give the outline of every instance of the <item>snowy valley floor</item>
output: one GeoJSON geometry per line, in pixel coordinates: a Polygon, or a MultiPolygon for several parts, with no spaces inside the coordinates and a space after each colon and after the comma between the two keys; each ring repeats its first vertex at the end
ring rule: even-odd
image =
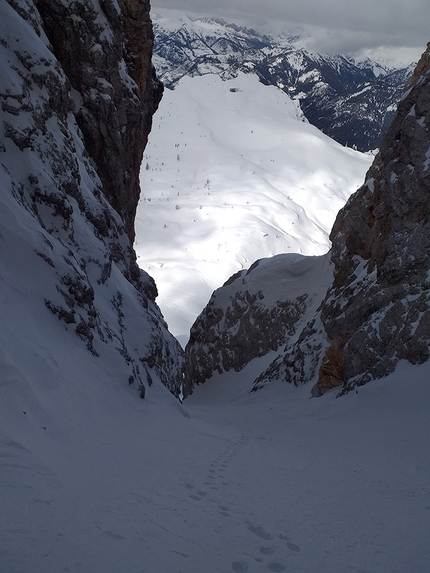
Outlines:
{"type": "MultiPolygon", "coordinates": [[[[310,399],[310,385],[296,388],[277,383],[249,395],[250,379],[255,365],[251,365],[241,374],[218,377],[198,388],[182,406],[161,388],[153,387],[143,402],[132,391],[119,401],[120,388],[108,385],[101,396],[98,387],[69,392],[69,405],[75,416],[63,417],[60,425],[49,419],[47,426],[40,426],[30,410],[23,417],[26,423],[7,420],[11,433],[2,437],[2,494],[0,567],[1,573],[257,573],[266,571],[296,573],[428,573],[430,560],[429,438],[429,366],[401,366],[397,373],[384,380],[374,382],[345,397],[336,400],[334,392],[318,399],[310,399]]],[[[52,393],[45,398],[45,411],[63,408],[52,393]]]]}

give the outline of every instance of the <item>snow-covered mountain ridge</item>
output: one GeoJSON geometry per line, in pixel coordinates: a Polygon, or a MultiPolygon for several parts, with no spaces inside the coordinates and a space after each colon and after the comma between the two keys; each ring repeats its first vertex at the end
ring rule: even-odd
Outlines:
{"type": "Polygon", "coordinates": [[[429,359],[430,336],[429,259],[428,237],[430,144],[430,48],[429,44],[408,84],[393,123],[381,143],[380,150],[367,174],[365,183],[348,201],[338,215],[331,233],[331,267],[326,267],[327,289],[322,285],[315,303],[314,283],[306,277],[327,264],[326,258],[299,262],[300,270],[293,271],[297,263],[284,256],[284,272],[278,271],[283,259],[271,260],[251,266],[248,272],[236,275],[214,294],[209,304],[193,325],[187,350],[187,372],[186,391],[191,392],[195,383],[210,378],[213,373],[241,369],[254,358],[275,350],[279,354],[254,382],[255,390],[274,380],[283,380],[297,385],[314,381],[316,395],[339,386],[344,392],[392,372],[400,361],[407,360],[413,364],[421,364],[429,359]],[[281,307],[286,318],[290,314],[295,325],[286,341],[284,329],[263,349],[258,343],[264,331],[272,328],[276,333],[279,320],[275,315],[281,307]],[[307,299],[313,300],[313,309],[309,314],[307,299]],[[268,296],[271,302],[269,311],[265,301],[268,296]],[[297,280],[291,283],[291,275],[297,276],[297,280]]]}
{"type": "Polygon", "coordinates": [[[153,9],[155,39],[154,60],[158,74],[167,87],[174,88],[182,77],[209,74],[217,74],[226,79],[236,77],[239,72],[256,74],[264,85],[275,85],[298,100],[307,119],[325,133],[342,144],[364,151],[378,147],[380,139],[392,120],[405,83],[415,65],[405,57],[400,59],[394,50],[392,59],[386,51],[381,55],[377,51],[354,55],[333,55],[316,53],[306,48],[306,39],[299,37],[276,38],[258,33],[254,30],[230,24],[219,18],[191,18],[174,11],[153,9]]]}

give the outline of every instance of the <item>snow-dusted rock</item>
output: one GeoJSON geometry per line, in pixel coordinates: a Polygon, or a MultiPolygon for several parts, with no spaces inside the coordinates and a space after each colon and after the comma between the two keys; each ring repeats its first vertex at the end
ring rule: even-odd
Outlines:
{"type": "MultiPolygon", "coordinates": [[[[143,389],[158,378],[174,393],[178,394],[181,380],[182,354],[177,342],[170,334],[155,301],[157,291],[154,281],[138,268],[130,240],[133,214],[137,205],[139,162],[157,101],[154,92],[158,86],[150,68],[151,42],[148,3],[81,1],[75,2],[15,0],[0,3],[0,110],[0,165],[1,175],[0,244],[2,333],[18,343],[29,332],[33,314],[41,319],[40,344],[53,354],[57,351],[47,339],[60,325],[58,348],[78,336],[84,353],[90,351],[102,372],[108,372],[119,380],[143,389]],[[135,38],[128,24],[129,10],[138,35],[146,30],[147,52],[139,52],[142,61],[135,63],[133,42],[142,43],[142,38],[135,38]],[[17,320],[16,307],[29,309],[28,319],[17,320]]],[[[75,367],[82,357],[78,352],[75,367]]]]}
{"type": "Polygon", "coordinates": [[[427,361],[430,354],[430,274],[430,223],[430,72],[429,47],[419,63],[418,72],[413,76],[400,104],[394,121],[382,142],[379,153],[367,175],[366,182],[339,213],[331,234],[334,281],[323,304],[321,315],[332,350],[336,345],[340,351],[337,358],[327,357],[320,371],[318,384],[321,391],[332,385],[342,384],[349,387],[389,374],[403,358],[415,364],[427,361]],[[338,379],[326,375],[326,369],[336,363],[343,362],[343,376],[338,379]]]}
{"type": "Polygon", "coordinates": [[[56,57],[65,72],[73,90],[76,107],[75,117],[84,137],[86,150],[97,165],[97,171],[103,185],[103,193],[123,219],[130,239],[134,239],[134,221],[140,193],[139,171],[152,120],[162,94],[163,86],[157,79],[151,63],[153,36],[149,12],[149,0],[82,0],[78,2],[70,0],[38,0],[36,4],[42,19],[43,27],[53,48],[56,57]]]}
{"type": "Polygon", "coordinates": [[[282,350],[287,342],[291,343],[314,314],[332,279],[332,272],[329,256],[307,257],[296,254],[287,254],[257,261],[247,271],[242,271],[231,277],[224,286],[214,292],[207,306],[192,326],[189,343],[186,348],[187,358],[184,395],[192,394],[193,386],[204,382],[216,372],[238,371],[255,358],[265,356],[270,352],[282,350]]]}

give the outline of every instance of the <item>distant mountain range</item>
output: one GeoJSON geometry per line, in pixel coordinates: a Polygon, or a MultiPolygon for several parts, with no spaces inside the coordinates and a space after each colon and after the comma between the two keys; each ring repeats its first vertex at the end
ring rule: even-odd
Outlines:
{"type": "Polygon", "coordinates": [[[302,37],[276,38],[258,33],[254,30],[229,23],[219,18],[201,18],[193,20],[185,16],[181,18],[170,18],[164,13],[153,15],[155,40],[153,60],[159,76],[167,88],[173,89],[182,77],[209,74],[218,74],[224,79],[234,78],[240,72],[255,73],[263,84],[277,86],[299,102],[304,114],[309,122],[340,143],[364,151],[375,149],[392,120],[405,84],[416,63],[406,65],[388,61],[354,57],[350,55],[330,55],[309,51],[302,37]]]}

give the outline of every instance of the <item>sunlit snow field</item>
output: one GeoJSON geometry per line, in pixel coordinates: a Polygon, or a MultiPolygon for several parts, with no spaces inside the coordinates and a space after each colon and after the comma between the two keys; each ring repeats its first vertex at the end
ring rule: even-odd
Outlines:
{"type": "Polygon", "coordinates": [[[154,121],[141,172],[142,194],[136,221],[136,248],[139,264],[155,278],[159,291],[158,302],[174,335],[185,343],[191,325],[208,301],[212,292],[238,270],[249,267],[257,259],[288,252],[317,255],[329,250],[328,235],[337,213],[349,197],[363,182],[372,157],[340,146],[304,120],[298,107],[285,93],[274,87],[263,86],[255,76],[240,75],[237,79],[224,82],[216,75],[192,78],[184,77],[174,91],[166,90],[154,121]]]}

